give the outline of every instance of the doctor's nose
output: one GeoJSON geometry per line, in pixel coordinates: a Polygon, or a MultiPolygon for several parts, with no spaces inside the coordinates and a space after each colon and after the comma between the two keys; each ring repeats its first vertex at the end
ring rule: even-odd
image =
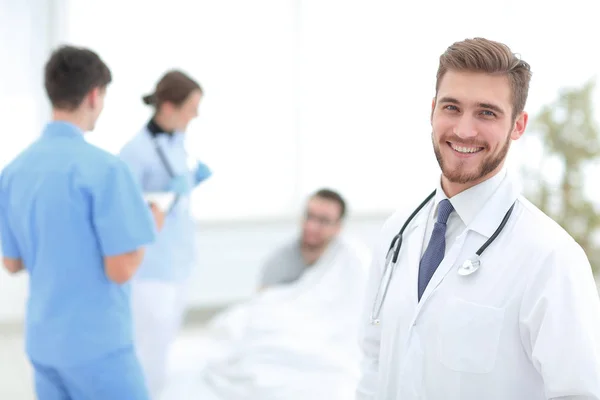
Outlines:
{"type": "Polygon", "coordinates": [[[454,134],[461,138],[468,139],[477,136],[476,124],[472,117],[467,115],[463,115],[458,122],[454,129],[454,134]]]}

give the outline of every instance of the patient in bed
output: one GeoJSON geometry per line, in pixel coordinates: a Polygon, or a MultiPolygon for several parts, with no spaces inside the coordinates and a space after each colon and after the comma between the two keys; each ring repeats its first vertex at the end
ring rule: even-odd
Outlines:
{"type": "Polygon", "coordinates": [[[208,325],[209,351],[202,363],[202,369],[193,377],[194,385],[187,387],[185,395],[178,398],[212,400],[347,400],[353,397],[359,374],[360,353],[357,346],[363,297],[370,257],[369,251],[362,244],[351,242],[341,237],[340,233],[346,210],[345,202],[338,194],[330,190],[320,190],[309,198],[303,222],[301,238],[283,247],[268,260],[261,274],[259,292],[252,300],[232,307],[214,318],[208,325]]]}
{"type": "Polygon", "coordinates": [[[311,196],[308,200],[303,220],[301,238],[292,241],[275,252],[268,260],[262,272],[260,284],[261,289],[274,286],[290,284],[296,281],[308,270],[317,263],[328,249],[335,248],[342,227],[342,223],[346,215],[346,204],[344,199],[336,192],[326,189],[321,189],[311,196]]]}

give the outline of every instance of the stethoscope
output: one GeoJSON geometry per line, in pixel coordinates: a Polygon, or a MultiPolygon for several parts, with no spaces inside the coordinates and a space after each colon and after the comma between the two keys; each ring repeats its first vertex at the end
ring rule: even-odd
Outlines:
{"type": "MultiPolygon", "coordinates": [[[[154,145],[155,150],[162,164],[170,178],[174,178],[176,176],[174,170],[165,153],[159,143],[156,137],[151,138],[154,145]]],[[[169,208],[165,214],[170,214],[178,203],[180,199],[180,195],[177,195],[171,204],[169,208]]]]}
{"type": "MultiPolygon", "coordinates": [[[[398,234],[395,235],[390,245],[386,258],[384,271],[378,287],[371,314],[371,324],[378,325],[380,322],[379,318],[381,309],[385,300],[394,269],[395,269],[400,252],[402,243],[402,235],[410,223],[421,210],[435,195],[435,189],[412,213],[405,222],[398,234]],[[380,301],[379,299],[382,287],[385,282],[385,286],[380,301]]],[[[462,276],[468,276],[479,270],[481,263],[480,259],[482,254],[489,245],[491,245],[496,238],[501,232],[506,224],[512,212],[515,203],[514,202],[505,215],[499,226],[489,239],[475,252],[476,256],[471,259],[467,259],[458,269],[458,274],[462,276]]]]}
{"type": "MultiPolygon", "coordinates": [[[[164,151],[160,145],[156,137],[152,137],[152,141],[156,152],[162,164],[170,178],[174,178],[176,175],[175,171],[172,165],[164,151]]],[[[177,195],[167,211],[167,215],[171,213],[180,200],[181,195],[177,195]]],[[[192,158],[188,152],[184,150],[187,158],[192,158]]]]}

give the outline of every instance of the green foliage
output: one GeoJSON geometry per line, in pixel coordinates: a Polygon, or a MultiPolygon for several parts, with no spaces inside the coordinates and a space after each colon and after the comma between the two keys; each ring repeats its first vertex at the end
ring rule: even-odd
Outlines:
{"type": "Polygon", "coordinates": [[[593,98],[595,83],[593,79],[579,88],[571,88],[563,90],[554,102],[543,107],[539,114],[532,119],[530,129],[542,142],[544,159],[552,158],[560,161],[564,168],[562,175],[552,177],[551,182],[543,177],[543,162],[538,170],[525,170],[528,183],[525,194],[529,199],[570,233],[586,252],[595,271],[600,273],[600,246],[593,241],[600,228],[600,215],[590,200],[586,198],[584,188],[586,179],[585,172],[588,165],[600,158],[600,131],[594,119],[593,98]]]}

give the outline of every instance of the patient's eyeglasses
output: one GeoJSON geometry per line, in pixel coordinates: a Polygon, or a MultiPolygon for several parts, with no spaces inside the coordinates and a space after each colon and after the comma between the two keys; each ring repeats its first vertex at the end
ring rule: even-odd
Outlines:
{"type": "Polygon", "coordinates": [[[324,216],[320,216],[309,212],[305,212],[305,221],[310,221],[315,222],[320,225],[323,226],[331,226],[335,225],[338,221],[339,220],[333,220],[329,218],[324,216]]]}

